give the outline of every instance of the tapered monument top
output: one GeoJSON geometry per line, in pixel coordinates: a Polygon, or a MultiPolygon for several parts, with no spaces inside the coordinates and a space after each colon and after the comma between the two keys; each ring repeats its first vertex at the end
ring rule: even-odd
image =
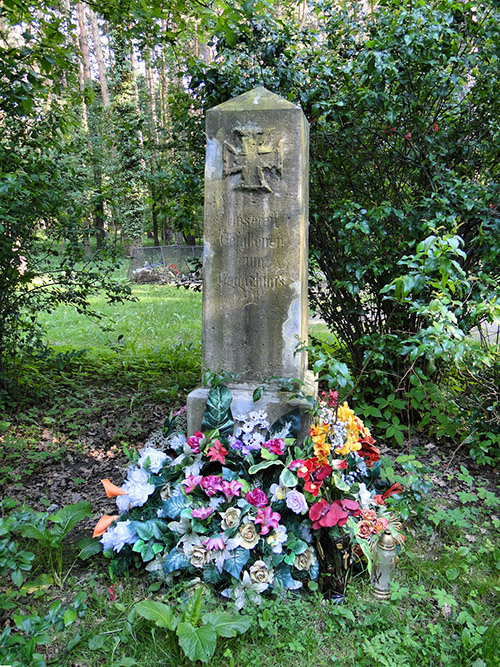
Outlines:
{"type": "Polygon", "coordinates": [[[208,113],[215,110],[220,111],[231,111],[235,110],[240,111],[254,109],[258,108],[259,110],[272,109],[285,109],[301,111],[300,107],[279,96],[263,87],[256,87],[250,91],[229,100],[214,107],[208,113]]]}

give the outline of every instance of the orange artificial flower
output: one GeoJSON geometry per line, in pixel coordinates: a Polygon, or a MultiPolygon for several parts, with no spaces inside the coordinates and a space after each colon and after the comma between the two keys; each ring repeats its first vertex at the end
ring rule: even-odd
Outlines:
{"type": "Polygon", "coordinates": [[[93,534],[93,538],[98,537],[104,534],[109,526],[110,526],[112,522],[119,518],[119,515],[103,515],[96,525],[93,534]]]}
{"type": "Polygon", "coordinates": [[[113,484],[108,478],[101,480],[104,486],[105,491],[108,498],[113,498],[119,495],[127,495],[125,491],[119,487],[113,484]]]}

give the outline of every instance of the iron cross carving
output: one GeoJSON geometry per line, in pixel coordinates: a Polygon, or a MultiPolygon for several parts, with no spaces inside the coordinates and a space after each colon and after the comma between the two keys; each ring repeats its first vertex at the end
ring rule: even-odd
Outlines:
{"type": "Polygon", "coordinates": [[[273,191],[268,179],[271,172],[281,177],[283,156],[282,151],[282,139],[277,140],[271,136],[274,128],[270,128],[265,134],[263,130],[235,130],[241,141],[241,146],[237,148],[228,142],[224,142],[224,151],[223,155],[224,165],[224,175],[229,176],[235,174],[241,174],[241,179],[234,187],[234,189],[261,190],[268,192],[273,191]]]}

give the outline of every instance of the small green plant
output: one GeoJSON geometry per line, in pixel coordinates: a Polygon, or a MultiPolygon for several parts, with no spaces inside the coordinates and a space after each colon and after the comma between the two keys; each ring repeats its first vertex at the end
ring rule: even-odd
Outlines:
{"type": "Polygon", "coordinates": [[[161,602],[147,600],[139,602],[135,607],[136,612],[142,617],[154,622],[159,627],[169,632],[173,641],[177,643],[189,660],[194,661],[208,662],[215,653],[218,637],[234,637],[247,631],[250,627],[250,618],[236,613],[232,615],[226,611],[217,611],[207,612],[203,605],[203,589],[199,588],[185,604],[184,609],[178,613],[171,607],[161,602]]]}
{"type": "Polygon", "coordinates": [[[62,587],[71,570],[71,566],[63,577],[63,540],[81,520],[91,516],[92,507],[90,502],[83,501],[72,505],[65,506],[50,516],[47,512],[35,512],[25,506],[21,507],[15,514],[15,522],[12,526],[25,538],[35,540],[47,551],[49,569],[57,585],[62,587]],[[49,527],[49,521],[54,525],[49,527]]]}

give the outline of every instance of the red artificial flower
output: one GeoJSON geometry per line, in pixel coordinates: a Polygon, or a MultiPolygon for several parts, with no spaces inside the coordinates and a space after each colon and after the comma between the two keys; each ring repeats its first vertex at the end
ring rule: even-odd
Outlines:
{"type": "Polygon", "coordinates": [[[399,483],[395,483],[388,489],[384,493],[373,496],[373,501],[380,505],[385,505],[385,500],[389,497],[395,494],[403,492],[403,486],[399,483]]]}
{"type": "Polygon", "coordinates": [[[435,122],[432,126],[434,132],[437,133],[438,131],[438,124],[436,123],[435,122]]]}
{"type": "Polygon", "coordinates": [[[361,441],[362,447],[357,453],[364,458],[365,462],[368,467],[372,467],[374,463],[380,460],[380,450],[369,443],[361,441]]]}
{"type": "Polygon", "coordinates": [[[409,141],[409,139],[410,141],[412,136],[411,132],[409,132],[405,135],[405,139],[409,141]]]}
{"type": "Polygon", "coordinates": [[[267,448],[271,453],[278,455],[282,455],[285,451],[285,443],[283,439],[279,438],[275,438],[263,443],[263,447],[267,448]]]}
{"type": "Polygon", "coordinates": [[[215,439],[210,447],[206,453],[210,458],[210,462],[218,461],[222,464],[226,463],[225,462],[225,456],[229,453],[224,447],[221,442],[217,439],[215,439]]]}
{"type": "Polygon", "coordinates": [[[304,489],[315,497],[318,495],[322,482],[317,483],[312,481],[307,481],[304,486],[304,489]]]}

